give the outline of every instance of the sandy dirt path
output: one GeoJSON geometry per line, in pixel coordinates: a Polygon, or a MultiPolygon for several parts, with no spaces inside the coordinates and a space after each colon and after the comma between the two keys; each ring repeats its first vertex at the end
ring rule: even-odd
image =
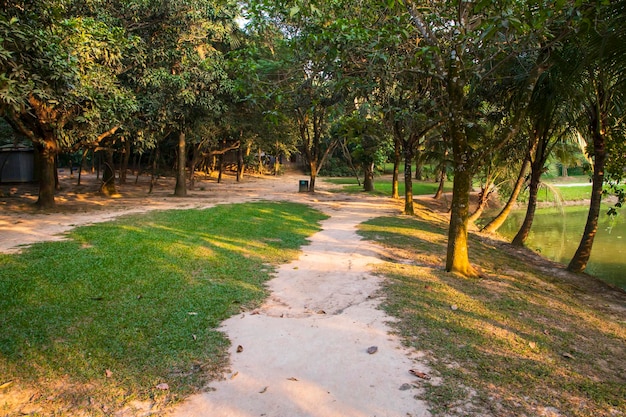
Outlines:
{"type": "MultiPolygon", "coordinates": [[[[328,193],[327,189],[335,186],[319,182],[317,194],[297,193],[298,175],[277,178],[249,179],[243,184],[209,184],[204,191],[193,192],[188,199],[172,198],[170,189],[154,195],[127,192],[121,201],[102,201],[104,208],[82,212],[62,201],[58,213],[25,212],[10,210],[0,213],[0,252],[17,252],[25,245],[41,241],[64,239],[64,233],[79,225],[111,220],[118,216],[158,209],[179,209],[211,207],[216,204],[263,200],[288,200],[308,204],[325,212],[331,217],[322,223],[323,230],[313,236],[298,259],[279,268],[274,279],[267,284],[272,293],[260,310],[232,317],[223,323],[222,329],[231,340],[231,366],[223,380],[212,383],[206,392],[191,397],[167,414],[178,417],[362,417],[420,417],[429,415],[425,404],[415,399],[420,383],[409,372],[410,368],[427,371],[416,353],[403,349],[398,338],[390,334],[389,317],[377,308],[380,303],[377,293],[382,279],[371,274],[372,266],[380,261],[377,247],[360,239],[355,226],[369,218],[398,213],[398,209],[385,198],[367,198],[328,193]],[[366,351],[374,345],[378,350],[371,354],[366,351]]],[[[90,197],[89,202],[100,201],[90,197]]]]}
{"type": "Polygon", "coordinates": [[[332,217],[322,223],[323,230],[313,236],[298,259],[280,267],[274,279],[268,283],[272,295],[259,310],[233,317],[225,322],[222,329],[232,341],[230,371],[223,380],[209,385],[212,390],[192,397],[170,415],[178,417],[341,417],[419,417],[429,415],[425,404],[415,399],[416,391],[415,379],[408,370],[421,367],[390,333],[387,322],[391,319],[377,308],[380,302],[376,295],[381,279],[370,274],[371,266],[379,261],[376,247],[360,239],[356,232],[356,225],[370,218],[395,213],[386,206],[352,201],[336,202],[315,204],[332,217]],[[368,353],[369,347],[377,347],[375,354],[368,353]]]}

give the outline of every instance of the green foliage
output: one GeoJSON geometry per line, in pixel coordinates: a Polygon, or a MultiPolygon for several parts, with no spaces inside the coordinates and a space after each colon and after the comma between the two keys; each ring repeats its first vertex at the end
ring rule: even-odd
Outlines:
{"type": "Polygon", "coordinates": [[[0,372],[4,379],[43,390],[42,399],[54,394],[57,407],[85,408],[96,416],[102,408],[120,407],[132,400],[159,397],[158,383],[168,383],[173,401],[198,389],[225,364],[228,342],[217,328],[221,321],[244,308],[256,307],[266,295],[264,284],[275,266],[293,259],[308,236],[315,232],[323,215],[302,205],[287,203],[252,203],[236,205],[223,205],[207,210],[153,212],[74,230],[67,241],[37,244],[18,255],[1,255],[0,260],[0,307],[3,329],[0,335],[0,372]],[[72,390],[81,390],[77,404],[63,404],[63,398],[71,398],[72,390]],[[56,384],[57,380],[63,380],[63,388],[56,384]],[[112,371],[109,379],[105,374],[106,370],[112,371]]]}

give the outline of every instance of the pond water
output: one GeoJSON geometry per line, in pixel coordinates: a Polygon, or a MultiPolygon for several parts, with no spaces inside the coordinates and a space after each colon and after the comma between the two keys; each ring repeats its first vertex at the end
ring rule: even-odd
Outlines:
{"type": "MultiPolygon", "coordinates": [[[[557,208],[543,208],[537,210],[526,246],[547,258],[564,264],[568,264],[579,245],[585,225],[588,212],[588,206],[557,208]]],[[[626,289],[626,209],[620,210],[619,215],[612,218],[606,215],[607,207],[601,211],[598,230],[595,238],[592,253],[585,272],[623,288],[626,289]]],[[[525,215],[525,210],[513,212],[497,232],[508,239],[512,239],[519,229],[525,215]]]]}

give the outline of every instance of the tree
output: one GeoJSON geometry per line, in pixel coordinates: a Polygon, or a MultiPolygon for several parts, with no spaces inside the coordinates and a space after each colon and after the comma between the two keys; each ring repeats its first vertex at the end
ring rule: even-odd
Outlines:
{"type": "Polygon", "coordinates": [[[545,170],[545,166],[554,149],[567,135],[572,133],[570,117],[571,104],[564,85],[564,75],[560,66],[555,65],[542,74],[538,87],[534,92],[530,105],[528,133],[529,141],[531,168],[529,187],[529,195],[526,214],[521,226],[512,243],[517,246],[522,246],[529,235],[537,205],[539,188],[541,183],[541,177],[545,170]]]}
{"type": "Polygon", "coordinates": [[[235,33],[237,29],[235,21],[239,9],[234,1],[221,2],[210,0],[156,0],[151,2],[112,2],[111,11],[117,20],[131,33],[141,38],[145,46],[146,54],[141,66],[130,68],[125,74],[125,80],[136,92],[141,108],[141,118],[148,135],[158,135],[161,140],[175,134],[177,152],[175,196],[186,196],[187,137],[191,134],[190,130],[202,118],[214,119],[225,111],[224,98],[232,89],[232,82],[228,77],[223,55],[236,41],[235,33]]]}
{"type": "MultiPolygon", "coordinates": [[[[624,54],[623,44],[626,39],[626,34],[621,23],[626,13],[626,2],[620,1],[615,4],[600,10],[599,16],[587,37],[583,39],[582,50],[588,54],[582,61],[584,65],[579,75],[582,98],[584,128],[580,130],[588,135],[590,144],[588,152],[593,158],[592,190],[588,217],[581,241],[567,269],[574,272],[582,272],[587,266],[598,225],[606,167],[610,167],[610,177],[620,183],[626,163],[624,145],[625,131],[623,125],[623,112],[626,102],[624,54]]],[[[576,45],[576,51],[581,51],[580,45],[576,45]]]]}
{"type": "MultiPolygon", "coordinates": [[[[450,141],[454,172],[453,193],[446,262],[446,270],[466,276],[477,276],[469,261],[467,240],[469,211],[469,194],[473,176],[481,162],[493,152],[509,143],[519,129],[523,111],[514,113],[508,124],[509,128],[505,135],[498,137],[498,142],[485,141],[479,136],[471,135],[479,115],[474,111],[483,102],[500,101],[504,94],[489,95],[499,82],[506,81],[511,75],[508,64],[514,60],[526,62],[521,92],[531,91],[544,65],[541,52],[546,48],[546,39],[556,39],[549,20],[561,19],[561,5],[547,13],[536,5],[523,2],[510,2],[500,3],[457,1],[432,3],[430,8],[421,8],[417,2],[407,1],[405,5],[415,29],[420,34],[423,47],[433,56],[431,72],[442,84],[444,91],[441,114],[445,115],[443,131],[450,141]]],[[[526,92],[518,97],[520,104],[517,109],[524,109],[529,96],[526,92]]]]}
{"type": "Polygon", "coordinates": [[[62,148],[67,148],[84,137],[105,135],[122,125],[124,120],[136,107],[133,94],[118,81],[124,56],[133,54],[136,49],[136,41],[120,27],[111,26],[94,18],[73,13],[80,7],[70,2],[64,6],[59,2],[37,2],[24,3],[6,2],[0,16],[1,26],[12,34],[3,44],[2,76],[6,81],[0,104],[0,112],[11,125],[29,138],[40,155],[40,185],[38,205],[43,208],[53,207],[54,203],[56,157],[62,148]]]}

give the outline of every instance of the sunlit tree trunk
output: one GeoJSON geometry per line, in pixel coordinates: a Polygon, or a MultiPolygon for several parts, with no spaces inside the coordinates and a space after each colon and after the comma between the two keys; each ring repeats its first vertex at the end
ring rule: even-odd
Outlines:
{"type": "Polygon", "coordinates": [[[399,199],[399,166],[401,159],[401,142],[395,137],[394,144],[394,162],[392,180],[392,196],[390,196],[394,199],[399,199]]]}
{"type": "MultiPolygon", "coordinates": [[[[590,122],[591,132],[593,139],[593,145],[594,167],[590,207],[585,227],[581,241],[574,256],[567,267],[568,270],[574,272],[580,272],[584,271],[590,257],[595,236],[597,232],[599,218],[603,191],[604,171],[607,158],[606,146],[604,133],[606,130],[607,123],[604,119],[604,115],[601,109],[601,104],[590,108],[590,122]]],[[[603,103],[604,96],[602,89],[597,92],[599,103],[603,103]]]]}
{"type": "Polygon", "coordinates": [[[464,164],[460,164],[455,169],[451,210],[451,215],[448,234],[447,256],[446,263],[446,270],[450,272],[455,272],[467,277],[477,276],[477,273],[471,265],[469,261],[468,248],[468,228],[469,196],[472,176],[470,172],[464,164]]]}
{"type": "Polygon", "coordinates": [[[445,172],[445,163],[443,163],[441,168],[440,170],[439,179],[439,183],[438,188],[433,198],[437,200],[441,198],[443,195],[446,177],[445,172]]]}
{"type": "Polygon", "coordinates": [[[415,171],[415,176],[414,176],[416,180],[423,180],[423,166],[422,149],[421,151],[422,146],[420,145],[416,147],[414,159],[416,168],[415,171]]]}
{"type": "Polygon", "coordinates": [[[529,188],[529,196],[526,214],[523,222],[518,232],[511,243],[516,246],[523,246],[530,232],[534,218],[538,200],[538,194],[541,181],[541,177],[548,157],[550,153],[550,137],[545,129],[540,136],[535,129],[531,143],[530,160],[531,174],[529,188]]]}
{"type": "Polygon", "coordinates": [[[462,126],[462,115],[464,95],[464,81],[459,72],[458,63],[453,58],[450,63],[450,71],[448,85],[448,97],[450,105],[449,135],[452,143],[454,167],[453,191],[446,257],[446,270],[467,277],[475,277],[479,275],[469,262],[468,245],[468,223],[470,192],[472,177],[472,168],[469,154],[471,150],[467,142],[467,138],[462,126]]]}
{"type": "MultiPolygon", "coordinates": [[[[243,180],[244,176],[245,167],[244,160],[244,153],[243,144],[242,142],[237,150],[237,172],[236,181],[239,182],[243,180]]],[[[240,138],[243,137],[243,133],[241,131],[240,134],[240,138]]],[[[245,146],[247,146],[248,150],[249,148],[249,144],[245,146]]]]}
{"type": "Polygon", "coordinates": [[[174,195],[178,197],[183,197],[187,195],[186,180],[186,137],[183,131],[179,132],[178,143],[177,168],[176,183],[175,188],[174,195]]]}
{"type": "Polygon", "coordinates": [[[511,194],[507,202],[498,215],[487,224],[481,231],[487,233],[493,233],[504,223],[514,206],[525,182],[526,173],[530,166],[530,159],[525,159],[523,163],[511,194]]]}
{"type": "Polygon", "coordinates": [[[485,184],[481,187],[481,191],[478,197],[478,201],[477,206],[473,213],[471,213],[468,219],[468,223],[472,224],[478,220],[484,211],[487,206],[490,197],[494,190],[493,180],[493,176],[490,171],[487,176],[485,180],[485,184]]]}
{"type": "Polygon", "coordinates": [[[309,190],[311,193],[315,192],[315,184],[317,176],[318,167],[317,166],[317,161],[311,161],[310,160],[309,165],[311,171],[310,175],[309,190]]]}
{"type": "Polygon", "coordinates": [[[523,246],[530,232],[536,210],[538,198],[538,192],[540,184],[541,175],[542,175],[543,162],[536,160],[531,164],[531,177],[529,187],[529,196],[525,218],[518,232],[511,243],[517,246],[523,246]]]}

